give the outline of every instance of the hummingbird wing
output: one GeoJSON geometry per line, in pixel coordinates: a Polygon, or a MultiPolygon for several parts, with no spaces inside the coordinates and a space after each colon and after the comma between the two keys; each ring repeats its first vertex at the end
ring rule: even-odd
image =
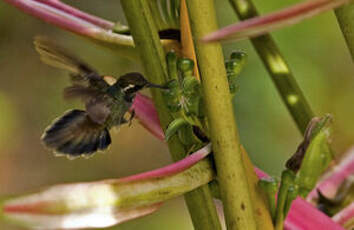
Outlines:
{"type": "Polygon", "coordinates": [[[111,98],[105,94],[91,87],[87,87],[79,84],[75,84],[71,86],[64,89],[64,98],[67,99],[75,98],[79,98],[85,103],[86,107],[86,111],[91,119],[95,122],[99,124],[103,124],[111,112],[110,105],[111,98]]]}
{"type": "Polygon", "coordinates": [[[107,102],[111,99],[110,98],[106,98],[98,97],[88,101],[86,104],[86,113],[87,111],[89,117],[95,122],[99,124],[103,124],[111,113],[111,109],[109,103],[107,102]]]}
{"type": "Polygon", "coordinates": [[[62,69],[67,70],[71,73],[72,79],[75,84],[85,84],[89,87],[99,89],[101,90],[110,87],[107,83],[98,73],[95,69],[91,67],[87,64],[71,53],[59,46],[49,39],[41,36],[37,36],[34,40],[35,49],[40,55],[41,60],[45,63],[51,66],[62,69]]]}
{"type": "Polygon", "coordinates": [[[87,86],[75,83],[73,85],[65,88],[63,92],[64,98],[65,99],[80,99],[85,103],[90,100],[98,97],[102,97],[105,95],[104,92],[101,91],[92,87],[87,86]]]}
{"type": "Polygon", "coordinates": [[[64,99],[81,99],[86,105],[86,109],[89,116],[93,121],[99,124],[103,124],[107,117],[109,116],[110,112],[109,100],[105,92],[110,86],[97,71],[71,53],[55,44],[54,42],[47,38],[37,36],[34,40],[35,49],[40,55],[42,61],[51,66],[69,71],[73,85],[64,89],[64,99]]]}

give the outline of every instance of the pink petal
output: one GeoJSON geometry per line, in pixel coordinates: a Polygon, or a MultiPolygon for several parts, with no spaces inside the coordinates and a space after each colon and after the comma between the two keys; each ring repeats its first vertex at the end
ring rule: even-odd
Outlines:
{"type": "Polygon", "coordinates": [[[354,175],[354,147],[353,147],[347,151],[344,157],[340,160],[339,164],[335,165],[330,171],[326,173],[313,191],[308,195],[307,200],[312,201],[316,199],[318,195],[317,193],[317,189],[318,189],[327,197],[334,197],[338,187],[342,184],[345,179],[351,175],[354,175]]]}
{"type": "Polygon", "coordinates": [[[215,32],[209,34],[202,38],[203,41],[208,42],[223,40],[238,40],[257,36],[277,29],[297,23],[307,18],[312,17],[322,12],[327,11],[349,2],[351,0],[313,0],[309,1],[306,1],[273,13],[263,16],[257,17],[238,23],[233,24],[223,28],[215,32]]]}
{"type": "Polygon", "coordinates": [[[100,27],[107,29],[111,29],[114,27],[114,23],[110,21],[101,18],[87,13],[79,10],[64,3],[59,0],[35,0],[35,1],[44,3],[45,4],[49,6],[51,6],[57,9],[84,20],[100,27]]]}
{"type": "MultiPolygon", "coordinates": [[[[286,229],[291,230],[306,230],[323,229],[340,230],[344,229],[338,224],[332,221],[331,219],[309,203],[302,199],[297,198],[293,203],[288,216],[285,221],[285,225],[286,229]]],[[[145,96],[139,95],[137,102],[134,102],[134,104],[138,102],[138,108],[145,108],[140,111],[139,116],[145,119],[142,122],[144,126],[148,128],[148,130],[154,130],[153,133],[156,136],[161,140],[163,139],[163,131],[159,128],[159,123],[158,119],[157,114],[150,99],[145,96]]],[[[145,177],[156,176],[155,172],[149,172],[134,176],[123,179],[124,180],[134,180],[137,178],[141,179],[145,177]]],[[[255,167],[255,171],[259,178],[265,178],[269,177],[266,173],[259,169],[255,167]]],[[[196,160],[201,156],[196,156],[196,160]]],[[[191,162],[195,160],[191,158],[191,162]]],[[[166,172],[170,169],[166,169],[166,172]]]]}
{"type": "MultiPolygon", "coordinates": [[[[187,157],[173,164],[151,171],[119,179],[114,179],[85,183],[79,183],[56,185],[43,190],[41,192],[10,199],[5,201],[1,210],[7,219],[21,223],[32,228],[57,229],[66,229],[107,227],[149,214],[155,211],[159,208],[163,201],[182,194],[181,188],[184,188],[186,192],[194,189],[212,180],[213,176],[210,165],[196,169],[195,173],[201,172],[183,186],[181,186],[181,176],[183,177],[183,171],[191,167],[201,160],[211,152],[211,144],[208,145],[187,157]],[[159,193],[159,189],[166,192],[169,186],[171,193],[159,193]],[[158,185],[155,185],[155,178],[160,178],[158,185]],[[132,203],[132,199],[137,201],[132,203]],[[131,206],[126,206],[127,202],[131,206]]],[[[190,171],[184,175],[189,178],[190,171]]]]}
{"type": "Polygon", "coordinates": [[[40,19],[46,22],[54,25],[77,34],[98,40],[108,43],[114,43],[118,46],[134,48],[134,43],[132,37],[115,33],[107,29],[111,24],[111,22],[107,21],[85,13],[69,6],[63,4],[58,1],[51,0],[47,1],[43,0],[4,0],[24,12],[40,19]]]}
{"type": "MultiPolygon", "coordinates": [[[[334,216],[332,217],[333,221],[334,221],[339,224],[343,226],[346,226],[346,223],[353,222],[354,222],[354,203],[352,203],[344,209],[342,210],[334,216]]],[[[353,224],[354,226],[354,223],[353,224]]]]}
{"type": "Polygon", "coordinates": [[[165,176],[167,176],[181,172],[192,166],[207,156],[211,151],[211,144],[209,144],[204,147],[196,152],[179,161],[159,169],[154,170],[134,175],[119,179],[120,182],[136,181],[150,179],[165,176]]]}
{"type": "Polygon", "coordinates": [[[150,98],[141,94],[137,94],[134,100],[133,104],[132,109],[134,109],[136,116],[142,125],[156,137],[161,140],[164,140],[164,133],[160,126],[159,118],[152,101],[150,98]]]}
{"type": "Polygon", "coordinates": [[[56,25],[64,29],[84,35],[86,35],[90,29],[94,29],[98,30],[101,28],[95,25],[75,17],[71,15],[53,7],[46,5],[47,1],[42,2],[31,0],[4,0],[22,11],[45,21],[48,23],[56,25]]]}
{"type": "Polygon", "coordinates": [[[285,221],[285,229],[288,230],[343,230],[345,229],[336,223],[329,217],[301,198],[297,198],[292,202],[291,208],[287,217],[285,221]]]}

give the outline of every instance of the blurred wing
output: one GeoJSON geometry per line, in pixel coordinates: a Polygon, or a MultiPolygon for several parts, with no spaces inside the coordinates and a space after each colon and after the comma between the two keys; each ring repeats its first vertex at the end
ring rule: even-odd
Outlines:
{"type": "Polygon", "coordinates": [[[83,85],[77,84],[75,84],[71,86],[65,88],[63,94],[65,99],[80,99],[84,102],[86,102],[89,100],[99,97],[103,97],[104,95],[104,93],[99,90],[92,87],[88,87],[83,85]]]}
{"type": "Polygon", "coordinates": [[[60,47],[53,42],[46,38],[37,36],[34,40],[35,49],[40,55],[42,61],[47,64],[54,67],[70,71],[73,82],[83,84],[88,83],[88,87],[99,89],[104,89],[110,87],[97,72],[92,68],[74,55],[60,47]]]}
{"type": "Polygon", "coordinates": [[[37,36],[34,40],[35,49],[40,55],[42,61],[47,64],[54,67],[64,69],[69,71],[75,74],[78,74],[84,76],[88,76],[99,79],[100,77],[94,69],[90,67],[75,56],[57,45],[53,42],[47,38],[37,36]]]}
{"type": "Polygon", "coordinates": [[[86,112],[87,112],[89,117],[95,122],[99,124],[103,124],[111,113],[111,110],[108,101],[110,100],[103,98],[94,98],[96,99],[89,100],[86,104],[86,112]]]}
{"type": "Polygon", "coordinates": [[[109,115],[110,113],[109,100],[106,95],[105,92],[109,85],[94,69],[69,52],[58,46],[47,38],[37,37],[34,40],[35,49],[40,55],[42,61],[47,64],[54,67],[63,69],[72,72],[70,74],[73,85],[64,89],[64,99],[81,99],[86,105],[86,109],[89,117],[97,124],[103,124],[109,115]]]}
{"type": "Polygon", "coordinates": [[[74,85],[64,89],[64,99],[80,98],[86,105],[86,111],[91,119],[95,122],[99,124],[103,124],[111,112],[109,104],[110,104],[111,98],[107,96],[103,93],[93,88],[88,87],[81,85],[74,85]]]}

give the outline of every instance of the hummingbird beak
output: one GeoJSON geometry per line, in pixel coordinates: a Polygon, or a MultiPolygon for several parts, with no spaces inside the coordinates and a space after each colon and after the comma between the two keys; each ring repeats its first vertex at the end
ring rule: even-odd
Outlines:
{"type": "Polygon", "coordinates": [[[166,85],[161,85],[155,84],[148,82],[145,86],[145,87],[150,88],[157,88],[164,89],[168,89],[170,88],[166,85]]]}

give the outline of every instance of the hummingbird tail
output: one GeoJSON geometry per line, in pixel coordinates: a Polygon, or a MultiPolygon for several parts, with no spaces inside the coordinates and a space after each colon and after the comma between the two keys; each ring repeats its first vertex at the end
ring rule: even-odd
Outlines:
{"type": "Polygon", "coordinates": [[[86,112],[81,110],[70,110],[60,117],[53,121],[53,122],[45,131],[41,138],[44,144],[49,148],[54,150],[58,155],[65,155],[69,157],[87,156],[92,154],[97,151],[104,150],[111,144],[111,138],[109,132],[104,126],[96,123],[91,120],[86,112]]]}

